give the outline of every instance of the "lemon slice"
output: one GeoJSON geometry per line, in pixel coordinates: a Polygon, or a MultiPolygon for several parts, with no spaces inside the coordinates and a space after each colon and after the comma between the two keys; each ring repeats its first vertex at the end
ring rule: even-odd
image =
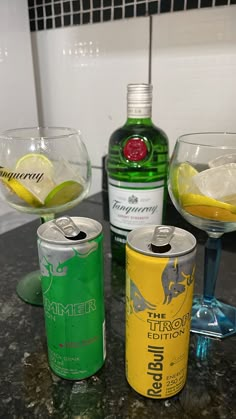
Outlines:
{"type": "Polygon", "coordinates": [[[2,183],[12,192],[13,192],[21,199],[33,207],[41,207],[44,203],[36,196],[30,191],[22,184],[18,181],[14,179],[9,180],[3,179],[1,179],[2,183]]]}
{"type": "Polygon", "coordinates": [[[22,172],[30,172],[34,173],[39,172],[44,173],[44,174],[49,176],[53,174],[53,165],[51,161],[43,154],[37,153],[31,153],[23,155],[16,163],[15,169],[22,172]]]}
{"type": "Polygon", "coordinates": [[[181,201],[183,209],[187,212],[195,216],[223,222],[229,222],[236,221],[236,206],[219,201],[202,195],[194,194],[183,194],[181,197],[181,201]]]}
{"type": "Polygon", "coordinates": [[[17,162],[15,167],[15,171],[20,174],[18,182],[24,187],[24,191],[18,188],[17,187],[16,192],[19,197],[29,203],[29,201],[25,197],[25,189],[34,196],[36,197],[39,202],[43,205],[46,197],[49,193],[55,186],[55,182],[53,180],[54,168],[53,164],[45,155],[37,153],[30,153],[21,157],[17,162]]]}
{"type": "Polygon", "coordinates": [[[45,199],[45,206],[48,207],[56,207],[65,204],[74,200],[79,197],[83,190],[83,186],[79,183],[75,181],[71,180],[62,183],[58,185],[52,190],[49,193],[45,199]]]}
{"type": "Polygon", "coordinates": [[[16,163],[14,171],[10,171],[4,168],[5,172],[14,175],[9,178],[2,178],[2,182],[10,191],[15,193],[18,197],[32,207],[40,207],[44,205],[44,200],[50,191],[55,187],[55,183],[52,178],[54,170],[53,164],[45,155],[37,153],[29,153],[21,157],[16,163]]]}
{"type": "Polygon", "coordinates": [[[174,194],[177,199],[184,194],[188,192],[189,192],[190,188],[193,189],[194,187],[192,181],[192,179],[198,172],[195,168],[188,163],[186,162],[180,164],[173,169],[170,177],[171,181],[172,189],[174,194]]]}

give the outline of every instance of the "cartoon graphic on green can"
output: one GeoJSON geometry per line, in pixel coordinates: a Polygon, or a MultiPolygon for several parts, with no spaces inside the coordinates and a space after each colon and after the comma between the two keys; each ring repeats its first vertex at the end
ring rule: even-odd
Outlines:
{"type": "Polygon", "coordinates": [[[101,224],[94,220],[81,217],[62,217],[41,225],[38,230],[38,249],[42,287],[49,364],[54,373],[63,378],[77,380],[86,378],[96,373],[102,366],[105,360],[105,323],[103,269],[103,240],[101,224]]]}

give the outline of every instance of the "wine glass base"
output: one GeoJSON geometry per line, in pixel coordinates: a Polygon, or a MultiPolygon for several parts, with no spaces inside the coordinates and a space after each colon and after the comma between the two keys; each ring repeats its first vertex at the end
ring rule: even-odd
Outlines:
{"type": "Polygon", "coordinates": [[[30,273],[23,277],[19,282],[16,289],[17,295],[25,302],[32,305],[41,306],[43,305],[43,301],[41,284],[40,275],[40,271],[37,270],[30,273]]]}
{"type": "Polygon", "coordinates": [[[221,302],[214,298],[210,302],[203,301],[203,296],[195,296],[193,302],[192,310],[191,331],[192,332],[196,333],[210,337],[222,339],[231,335],[236,334],[236,308],[227,304],[221,302]]]}

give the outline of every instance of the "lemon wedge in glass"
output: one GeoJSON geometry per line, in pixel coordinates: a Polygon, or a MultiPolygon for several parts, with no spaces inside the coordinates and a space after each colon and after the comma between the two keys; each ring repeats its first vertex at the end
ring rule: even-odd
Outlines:
{"type": "Polygon", "coordinates": [[[45,199],[45,203],[44,203],[46,207],[56,207],[62,205],[63,205],[76,199],[79,197],[83,190],[83,186],[79,183],[76,181],[72,180],[68,180],[68,181],[63,182],[55,187],[55,188],[51,190],[45,199]]]}
{"type": "Polygon", "coordinates": [[[17,162],[15,167],[16,171],[27,172],[34,173],[39,172],[43,173],[48,176],[53,174],[54,169],[53,168],[53,164],[48,158],[48,157],[43,154],[37,153],[30,153],[22,156],[17,162]]]}
{"type": "MultiPolygon", "coordinates": [[[[15,171],[21,174],[19,181],[32,195],[36,196],[39,202],[43,205],[46,197],[53,188],[55,187],[55,183],[53,179],[54,168],[53,164],[45,155],[37,153],[31,153],[23,156],[18,160],[15,167],[15,171]]],[[[21,198],[27,202],[25,198],[26,197],[25,192],[20,194],[16,192],[21,198]]]]}
{"type": "Polygon", "coordinates": [[[43,206],[45,198],[51,190],[55,187],[55,183],[52,178],[54,169],[53,164],[45,155],[37,153],[31,153],[23,156],[18,160],[15,166],[15,169],[11,171],[5,168],[4,171],[9,173],[9,177],[5,177],[1,179],[4,185],[13,192],[21,199],[31,206],[36,207],[43,206]]]}
{"type": "Polygon", "coordinates": [[[53,164],[45,155],[37,153],[32,153],[22,156],[17,162],[14,171],[4,170],[9,176],[1,179],[4,185],[18,196],[22,200],[32,207],[57,207],[63,205],[76,199],[80,196],[84,189],[81,183],[74,180],[67,180],[60,183],[56,184],[53,178],[55,174],[55,169],[53,164]]]}
{"type": "Polygon", "coordinates": [[[216,200],[212,198],[201,195],[188,193],[181,196],[181,204],[183,209],[187,212],[197,217],[220,221],[221,222],[236,222],[236,206],[216,200]]]}
{"type": "Polygon", "coordinates": [[[184,162],[175,167],[172,171],[171,176],[172,178],[171,183],[173,192],[176,199],[178,199],[184,194],[191,191],[192,192],[198,192],[192,181],[193,177],[198,174],[198,171],[192,166],[188,163],[184,162]]]}
{"type": "Polygon", "coordinates": [[[44,202],[40,200],[37,196],[25,187],[21,182],[14,179],[8,180],[4,178],[0,179],[6,187],[12,192],[14,192],[17,196],[28,204],[33,207],[41,207],[44,203],[44,202]]]}

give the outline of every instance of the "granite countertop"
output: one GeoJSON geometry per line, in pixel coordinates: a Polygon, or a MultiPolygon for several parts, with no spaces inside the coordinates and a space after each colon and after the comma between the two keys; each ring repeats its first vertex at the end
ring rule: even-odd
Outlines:
{"type": "MultiPolygon", "coordinates": [[[[209,348],[208,356],[202,360],[196,357],[197,336],[192,334],[191,339],[187,383],[182,392],[170,399],[162,400],[148,399],[137,394],[127,383],[125,378],[124,353],[124,271],[112,263],[110,250],[106,195],[101,193],[90,197],[69,214],[95,218],[102,223],[104,229],[105,293],[107,345],[107,358],[104,366],[97,374],[85,380],[74,382],[61,379],[53,374],[48,365],[44,325],[43,308],[26,304],[18,298],[15,291],[17,282],[22,275],[38,268],[38,260],[36,244],[36,231],[39,224],[37,220],[0,235],[0,263],[1,269],[0,292],[0,369],[1,373],[0,390],[0,419],[56,418],[112,419],[127,418],[152,419],[160,418],[169,419],[236,419],[236,336],[222,340],[208,340],[209,348]]],[[[224,236],[222,246],[222,258],[216,294],[226,301],[236,306],[236,289],[235,285],[236,267],[236,236],[234,232],[224,236]]],[[[167,210],[167,224],[180,226],[193,232],[198,239],[196,286],[197,291],[202,290],[203,254],[203,247],[206,237],[204,233],[193,228],[179,216],[170,203],[167,210]]]]}

